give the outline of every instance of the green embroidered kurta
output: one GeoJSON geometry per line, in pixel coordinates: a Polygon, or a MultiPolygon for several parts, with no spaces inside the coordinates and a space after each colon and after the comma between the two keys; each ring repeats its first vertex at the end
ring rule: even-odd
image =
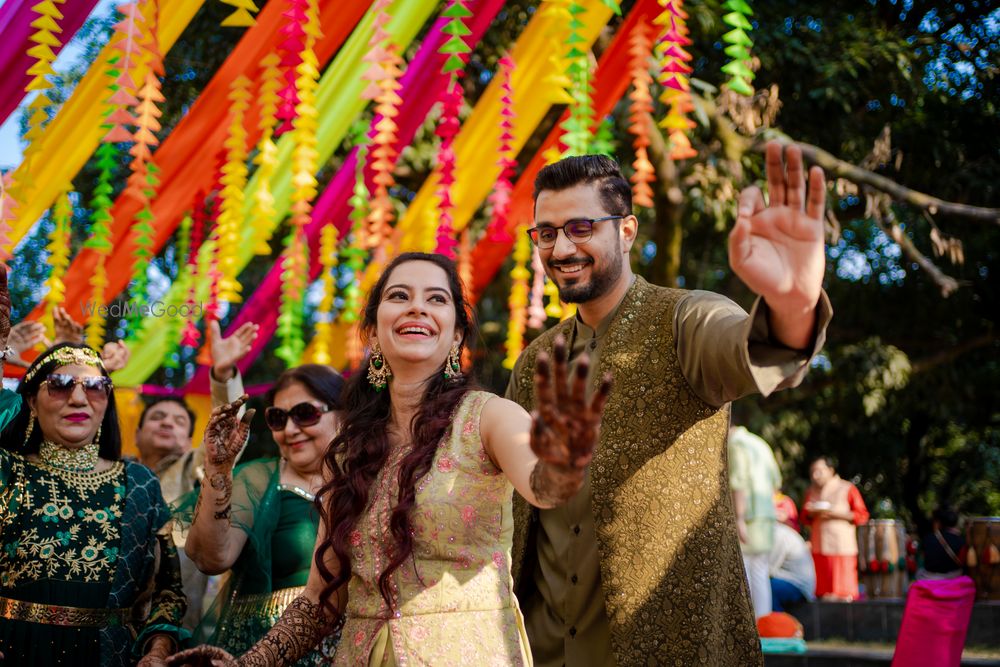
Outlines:
{"type": "MultiPolygon", "coordinates": [[[[596,360],[592,381],[609,370],[617,379],[602,424],[601,437],[585,488],[564,507],[539,513],[515,498],[514,567],[534,649],[537,633],[545,635],[535,656],[537,664],[605,665],[688,664],[751,665],[762,661],[745,579],[727,483],[725,448],[729,401],[752,390],[769,391],[798,382],[810,356],[769,344],[764,306],[756,306],[750,320],[735,304],[717,295],[651,286],[639,277],[614,313],[592,330],[576,319],[561,323],[532,343],[516,365],[507,395],[532,409],[534,358],[561,332],[570,343],[574,358],[585,349],[596,360]]],[[[824,296],[818,325],[817,348],[831,310],[824,296]]]]}
{"type": "Polygon", "coordinates": [[[166,633],[178,640],[182,638],[178,626],[185,608],[175,550],[168,536],[156,534],[169,517],[152,473],[138,464],[117,461],[107,470],[94,473],[71,473],[29,460],[0,448],[0,597],[27,602],[94,609],[131,608],[128,626],[68,627],[0,618],[0,650],[5,654],[6,664],[85,665],[123,665],[132,663],[135,634],[141,631],[135,647],[137,656],[150,634],[166,633]]]}

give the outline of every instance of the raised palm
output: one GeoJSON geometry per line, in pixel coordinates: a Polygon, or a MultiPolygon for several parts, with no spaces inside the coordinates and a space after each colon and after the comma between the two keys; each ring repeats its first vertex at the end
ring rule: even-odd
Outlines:
{"type": "Polygon", "coordinates": [[[581,470],[590,463],[597,442],[605,405],[611,388],[611,376],[604,377],[593,397],[587,397],[587,378],[589,371],[589,359],[585,356],[580,359],[572,380],[568,378],[566,344],[561,335],[555,341],[552,364],[546,352],[540,353],[536,359],[535,374],[536,409],[532,415],[533,419],[530,443],[533,452],[544,462],[562,468],[581,470]]]}
{"type": "Polygon", "coordinates": [[[210,346],[213,364],[218,379],[227,379],[235,367],[237,362],[249,352],[258,334],[259,325],[249,322],[242,325],[230,336],[223,338],[218,322],[213,320],[209,323],[210,346]]]}
{"type": "Polygon", "coordinates": [[[807,196],[801,149],[793,145],[787,146],[783,160],[781,143],[771,141],[766,148],[766,163],[769,197],[767,205],[759,188],[751,187],[741,191],[737,220],[729,236],[729,256],[731,267],[750,289],[764,298],[772,309],[789,312],[811,309],[818,302],[825,270],[824,227],[825,184],[822,169],[814,166],[809,173],[809,187],[807,196]]]}
{"type": "Polygon", "coordinates": [[[249,409],[240,419],[239,410],[249,397],[244,395],[233,402],[221,405],[212,411],[205,433],[206,460],[216,468],[231,468],[248,437],[250,426],[255,410],[249,409]]]}
{"type": "Polygon", "coordinates": [[[54,333],[54,344],[66,342],[79,344],[84,342],[84,327],[73,319],[65,309],[57,306],[53,311],[54,333]]]}

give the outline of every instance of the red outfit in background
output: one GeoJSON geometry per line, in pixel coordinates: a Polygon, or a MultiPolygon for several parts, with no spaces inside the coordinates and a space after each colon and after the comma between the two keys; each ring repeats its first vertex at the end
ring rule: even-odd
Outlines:
{"type": "Polygon", "coordinates": [[[805,496],[801,518],[803,524],[812,527],[811,544],[816,573],[816,596],[832,595],[838,598],[852,600],[859,596],[857,572],[857,557],[858,551],[856,527],[868,522],[870,516],[859,491],[852,483],[835,476],[820,489],[811,486],[805,496]],[[820,513],[810,512],[808,508],[815,502],[826,502],[830,504],[829,511],[840,514],[852,513],[852,521],[825,517],[820,513]]]}
{"type": "Polygon", "coordinates": [[[793,499],[779,491],[774,494],[774,501],[776,513],[778,521],[787,525],[797,532],[801,532],[801,528],[799,521],[798,511],[793,499]]]}

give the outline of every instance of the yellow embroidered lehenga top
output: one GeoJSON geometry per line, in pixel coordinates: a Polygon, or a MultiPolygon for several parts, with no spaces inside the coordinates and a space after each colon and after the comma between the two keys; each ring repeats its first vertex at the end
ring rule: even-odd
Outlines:
{"type": "Polygon", "coordinates": [[[429,472],[417,482],[416,502],[410,516],[415,538],[414,555],[391,576],[392,608],[381,597],[377,582],[388,558],[386,546],[392,544],[388,521],[397,497],[398,469],[407,448],[392,453],[373,485],[369,505],[352,535],[353,553],[348,605],[336,665],[386,666],[431,665],[438,667],[450,665],[531,665],[523,622],[514,594],[510,566],[512,531],[512,485],[488,457],[480,440],[479,421],[482,408],[492,395],[485,392],[470,392],[461,402],[452,427],[439,446],[429,472]]]}

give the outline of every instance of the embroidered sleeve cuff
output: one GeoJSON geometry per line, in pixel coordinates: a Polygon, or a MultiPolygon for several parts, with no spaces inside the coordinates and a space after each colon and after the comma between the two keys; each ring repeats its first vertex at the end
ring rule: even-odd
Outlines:
{"type": "Polygon", "coordinates": [[[746,356],[752,376],[759,392],[765,396],[779,390],[798,386],[806,375],[811,361],[822,348],[826,338],[826,330],[832,318],[833,310],[828,295],[823,290],[816,308],[816,320],[813,340],[808,348],[801,350],[787,348],[772,337],[768,321],[768,306],[762,298],[757,297],[746,323],[746,356]]]}

